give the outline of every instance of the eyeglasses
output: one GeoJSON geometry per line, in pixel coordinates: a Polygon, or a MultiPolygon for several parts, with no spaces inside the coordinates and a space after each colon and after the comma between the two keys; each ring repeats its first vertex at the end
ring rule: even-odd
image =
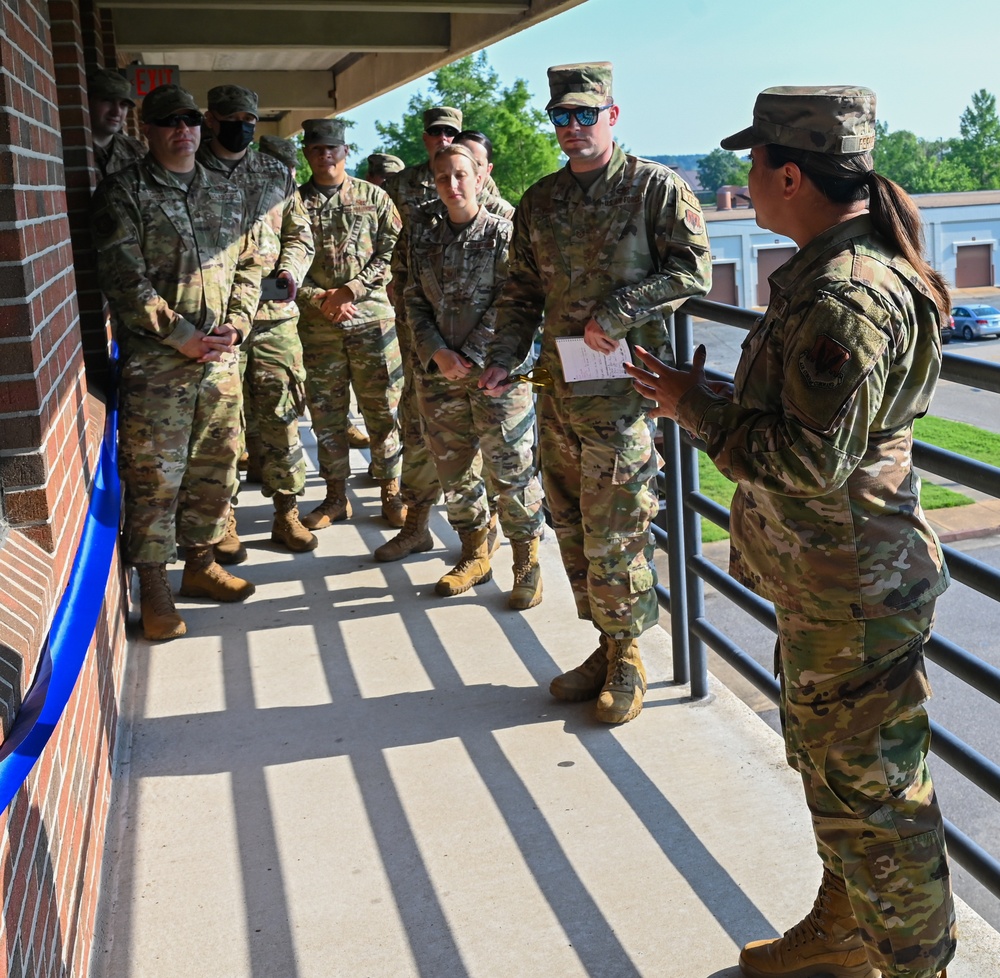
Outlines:
{"type": "Polygon", "coordinates": [[[445,136],[453,139],[459,135],[459,131],[451,126],[441,125],[434,125],[425,130],[425,134],[435,137],[445,136]]]}
{"type": "Polygon", "coordinates": [[[579,107],[569,108],[560,106],[549,109],[547,113],[553,125],[559,128],[567,127],[570,123],[571,117],[576,119],[579,125],[583,127],[591,127],[596,124],[600,113],[613,106],[607,105],[600,107],[579,107]]]}
{"type": "Polygon", "coordinates": [[[152,124],[158,127],[167,128],[179,128],[182,123],[191,129],[200,127],[203,122],[203,117],[201,113],[196,111],[183,112],[171,115],[158,119],[151,120],[152,124]]]}

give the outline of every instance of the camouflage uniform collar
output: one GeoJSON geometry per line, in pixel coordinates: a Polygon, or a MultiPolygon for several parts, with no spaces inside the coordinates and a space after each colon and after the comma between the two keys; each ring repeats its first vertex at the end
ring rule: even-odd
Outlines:
{"type": "Polygon", "coordinates": [[[872,235],[873,231],[870,215],[865,213],[830,228],[820,234],[768,278],[772,287],[782,292],[789,292],[796,288],[800,280],[806,276],[816,261],[832,250],[839,249],[845,242],[855,238],[872,235]]]}
{"type": "Polygon", "coordinates": [[[448,244],[465,239],[478,237],[487,221],[490,214],[482,204],[474,219],[457,233],[452,230],[446,207],[443,219],[436,227],[438,240],[443,244],[448,244]]]}
{"type": "Polygon", "coordinates": [[[242,158],[231,168],[210,149],[210,141],[201,145],[196,155],[196,160],[208,169],[227,175],[242,169],[253,171],[264,169],[261,163],[261,154],[251,148],[247,148],[246,152],[242,158]]]}
{"type": "Polygon", "coordinates": [[[164,186],[181,190],[185,193],[206,181],[205,169],[196,157],[195,164],[195,175],[190,184],[184,182],[160,164],[152,154],[147,154],[140,162],[145,165],[151,178],[156,182],[164,186]]]}
{"type": "Polygon", "coordinates": [[[354,180],[349,173],[345,173],[344,179],[337,193],[327,197],[312,177],[304,184],[300,188],[301,193],[305,196],[322,197],[328,200],[336,199],[342,202],[353,202],[354,198],[354,191],[353,186],[354,180]]]}
{"type": "Polygon", "coordinates": [[[628,157],[616,142],[614,143],[612,155],[602,176],[585,193],[573,175],[568,162],[559,173],[557,182],[552,195],[554,199],[568,199],[586,198],[597,200],[605,195],[618,184],[628,161],[628,157]]]}

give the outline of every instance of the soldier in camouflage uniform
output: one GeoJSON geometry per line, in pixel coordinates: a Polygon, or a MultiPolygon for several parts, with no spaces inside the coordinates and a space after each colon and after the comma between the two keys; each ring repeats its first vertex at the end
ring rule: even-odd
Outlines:
{"type": "Polygon", "coordinates": [[[528,353],[544,312],[540,365],[553,377],[553,387],[538,396],[542,479],[549,510],[580,618],[592,621],[600,636],[598,648],[578,667],[554,679],[549,689],[556,698],[572,701],[597,699],[596,717],[606,723],[628,722],[640,712],[647,679],[635,639],[658,618],[650,524],[658,509],[655,476],[661,462],[653,446],[653,425],[628,379],[565,382],[555,338],[582,336],[588,348],[608,355],[623,338],[670,354],[665,318],[685,297],[707,293],[711,274],[709,247],[698,200],[670,168],[625,154],[612,140],[619,109],[612,101],[612,65],[603,62],[550,67],[548,110],[569,165],[529,188],[516,211],[509,278],[499,300],[495,335],[481,383],[489,389],[502,389],[507,377],[528,353]]]}
{"type": "Polygon", "coordinates": [[[406,517],[399,486],[401,455],[397,410],[402,384],[402,371],[392,309],[386,291],[390,257],[400,230],[400,219],[387,193],[372,184],[346,175],[347,147],[342,120],[318,119],[305,121],[305,154],[314,175],[300,190],[312,223],[317,257],[299,294],[300,330],[307,361],[307,391],[310,413],[319,448],[320,473],[327,485],[326,499],[303,520],[312,529],[323,528],[352,514],[345,487],[350,468],[347,434],[350,385],[354,390],[371,439],[372,475],[381,485],[382,516],[393,526],[402,526],[406,517]]]}
{"type": "Polygon", "coordinates": [[[367,169],[365,179],[383,189],[387,178],[390,174],[399,172],[405,168],[405,163],[398,157],[391,154],[375,153],[367,156],[367,169]]]}
{"type": "Polygon", "coordinates": [[[122,361],[119,439],[125,499],[123,546],[125,559],[138,567],[143,628],[148,639],[171,639],[187,630],[175,608],[165,574],[165,564],[174,559],[177,545],[185,549],[181,595],[238,601],[253,593],[254,585],[229,574],[214,559],[213,545],[222,538],[236,481],[241,391],[236,345],[249,334],[260,291],[260,269],[255,247],[243,228],[243,201],[238,189],[195,163],[203,118],[190,94],[171,84],[154,89],[142,102],[142,122],[150,150],[145,158],[104,179],[93,200],[92,226],[101,285],[118,322],[122,361]]]}
{"type": "Polygon", "coordinates": [[[258,146],[260,152],[276,158],[288,168],[294,180],[296,177],[296,172],[299,164],[298,147],[293,140],[266,134],[259,137],[258,146]]]}
{"type": "Polygon", "coordinates": [[[115,172],[144,157],[147,151],[145,146],[123,130],[130,109],[135,106],[130,82],[118,72],[110,69],[96,69],[87,74],[87,89],[95,163],[103,177],[115,172]]]}
{"type": "Polygon", "coordinates": [[[949,585],[941,548],[920,507],[919,480],[912,468],[912,423],[928,409],[942,360],[940,329],[949,309],[948,289],[924,259],[916,208],[900,187],[874,173],[875,94],[864,88],[770,88],[757,97],[753,126],[723,141],[724,149],[753,149],[749,185],[758,225],[793,238],[802,250],[771,276],[771,304],[745,341],[733,388],[704,380],[705,348],[698,348],[691,372],[676,371],[645,355],[652,374],[634,368],[637,387],[660,402],[656,413],[672,417],[702,440],[718,469],[738,485],[732,508],[732,575],[774,603],[777,616],[782,718],[788,761],[801,775],[824,873],[819,895],[810,914],[781,939],[752,942],[741,952],[740,967],[749,978],[819,975],[896,978],[933,978],[952,959],[957,941],[942,820],[925,760],[930,733],[923,703],[929,695],[922,650],[931,628],[936,597],[949,585]]]}
{"type": "MultiPolygon", "coordinates": [[[[198,161],[218,176],[233,183],[243,193],[245,228],[256,240],[265,284],[269,278],[284,289],[280,299],[261,298],[251,333],[240,349],[245,401],[251,405],[256,424],[256,455],[260,459],[263,496],[273,498],[275,513],[270,540],[294,552],[307,552],[317,547],[317,538],[300,523],[296,499],[305,488],[306,464],[297,421],[304,407],[305,370],[297,325],[296,289],[305,277],[315,254],[311,226],[289,168],[273,157],[250,149],[259,112],[256,92],[239,86],[223,85],[209,89],[206,124],[213,138],[199,149],[198,161]]],[[[246,549],[238,539],[235,507],[231,512],[226,536],[216,549],[216,560],[235,564],[246,558],[246,549]]]]}
{"type": "MultiPolygon", "coordinates": [[[[436,154],[461,136],[462,112],[452,107],[435,107],[423,112],[424,142],[429,158],[428,162],[402,171],[387,178],[385,188],[396,204],[403,222],[403,231],[392,256],[392,291],[405,378],[399,414],[403,441],[402,483],[410,517],[399,534],[375,550],[375,557],[381,561],[395,561],[412,553],[430,550],[434,543],[428,528],[430,510],[441,492],[437,471],[424,437],[422,420],[417,404],[415,376],[420,367],[413,351],[412,332],[407,323],[404,295],[408,273],[408,244],[410,227],[422,219],[443,220],[445,210],[436,190],[430,162],[436,154]]],[[[493,169],[491,161],[479,198],[491,213],[508,218],[513,215],[513,207],[502,198],[488,171],[493,169]]],[[[489,538],[491,555],[498,549],[496,491],[487,480],[491,514],[489,538]]],[[[472,145],[472,151],[478,162],[485,150],[482,145],[472,145]]]]}
{"type": "MultiPolygon", "coordinates": [[[[436,584],[439,595],[455,595],[492,578],[488,537],[490,517],[482,471],[487,471],[499,494],[499,518],[514,553],[514,585],[508,605],[519,611],[541,602],[542,586],[536,551],[544,523],[534,460],[534,409],[532,391],[527,383],[514,384],[501,397],[489,397],[477,386],[495,315],[494,301],[506,276],[508,247],[513,225],[491,213],[477,201],[485,174],[468,148],[455,144],[440,150],[432,164],[439,194],[447,209],[441,218],[414,221],[408,246],[409,272],[405,301],[419,367],[415,376],[418,403],[428,445],[444,488],[449,520],[462,540],[462,554],[457,565],[436,584]],[[482,463],[477,465],[480,444],[483,448],[482,463]]],[[[432,506],[435,498],[424,497],[414,504],[432,506]]]]}

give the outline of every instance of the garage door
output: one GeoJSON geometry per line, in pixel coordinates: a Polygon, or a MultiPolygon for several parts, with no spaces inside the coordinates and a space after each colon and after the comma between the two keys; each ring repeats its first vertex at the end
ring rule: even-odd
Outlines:
{"type": "Polygon", "coordinates": [[[712,264],[712,287],[706,298],[718,302],[733,305],[738,305],[736,282],[736,262],[721,262],[712,264]]]}
{"type": "Polygon", "coordinates": [[[786,248],[768,248],[757,250],[757,305],[763,307],[767,306],[770,296],[770,288],[768,277],[795,254],[797,249],[793,247],[786,248]]]}
{"type": "Polygon", "coordinates": [[[991,244],[957,246],[956,288],[962,288],[981,287],[985,286],[992,287],[994,282],[991,244]]]}

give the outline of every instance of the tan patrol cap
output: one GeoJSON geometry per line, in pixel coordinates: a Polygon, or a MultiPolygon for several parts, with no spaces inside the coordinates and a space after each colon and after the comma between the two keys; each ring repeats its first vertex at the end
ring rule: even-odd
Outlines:
{"type": "Polygon", "coordinates": [[[179,86],[171,84],[157,86],[143,98],[141,110],[141,119],[145,123],[160,119],[179,111],[199,111],[199,107],[191,94],[179,86]]]}
{"type": "Polygon", "coordinates": [[[367,170],[368,174],[386,174],[398,172],[405,168],[405,164],[403,160],[396,156],[390,154],[378,153],[368,155],[367,162],[368,168],[367,170]]]}
{"type": "Polygon", "coordinates": [[[118,72],[110,69],[96,69],[87,75],[87,90],[89,98],[108,100],[121,100],[128,101],[133,107],[135,104],[131,83],[118,72]]]}
{"type": "Polygon", "coordinates": [[[304,141],[306,145],[317,144],[331,146],[348,145],[345,137],[346,127],[344,121],[340,119],[321,118],[303,121],[304,141]]]}
{"type": "Polygon", "coordinates": [[[833,86],[811,87],[782,86],[765,89],[756,99],[751,126],[721,141],[722,148],[729,150],[748,149],[759,145],[774,144],[800,150],[833,155],[846,155],[870,152],[875,145],[876,95],[871,89],[854,86],[833,86]]]}
{"type": "Polygon", "coordinates": [[[559,106],[603,107],[613,102],[612,85],[613,66],[611,62],[594,62],[559,65],[548,68],[547,72],[551,97],[546,106],[546,110],[559,106]]]}
{"type": "Polygon", "coordinates": [[[256,92],[240,86],[231,84],[212,87],[207,94],[208,109],[221,116],[229,115],[239,112],[249,112],[259,119],[258,96],[256,92]]]}
{"type": "Polygon", "coordinates": [[[453,107],[445,106],[431,107],[423,112],[423,124],[425,132],[433,126],[438,125],[451,126],[458,131],[462,130],[463,115],[461,110],[453,107]]]}

